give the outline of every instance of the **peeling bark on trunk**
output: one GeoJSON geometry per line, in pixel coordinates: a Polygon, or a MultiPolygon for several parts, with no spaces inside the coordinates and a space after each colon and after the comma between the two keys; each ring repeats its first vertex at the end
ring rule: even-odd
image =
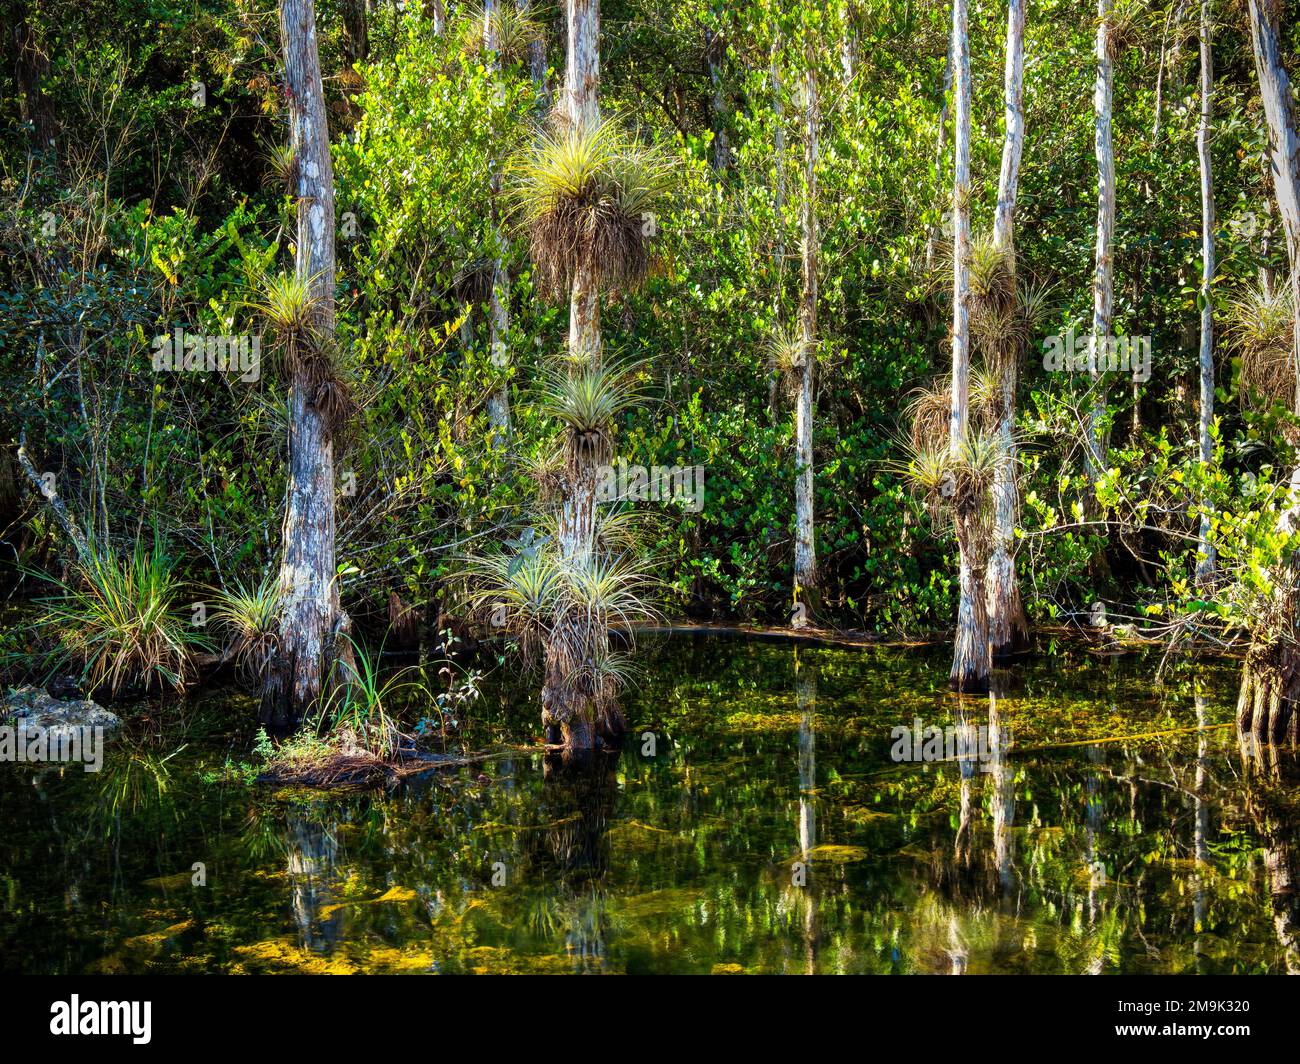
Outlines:
{"type": "Polygon", "coordinates": [[[566,0],[567,56],[564,85],[558,108],[570,124],[579,125],[598,122],[600,116],[598,94],[600,75],[599,52],[599,0],[566,0]]]}
{"type": "MultiPolygon", "coordinates": [[[[1249,0],[1249,10],[1253,45],[1261,98],[1268,126],[1271,168],[1276,202],[1287,238],[1292,289],[1295,296],[1295,356],[1300,367],[1300,137],[1287,74],[1281,59],[1276,10],[1255,0],[1249,0]]],[[[1281,619],[1275,630],[1256,632],[1243,671],[1238,707],[1238,721],[1242,736],[1277,742],[1288,732],[1295,738],[1300,715],[1295,712],[1295,699],[1300,696],[1300,647],[1295,636],[1300,579],[1300,564],[1291,558],[1277,580],[1279,594],[1286,596],[1275,614],[1281,619]]],[[[1279,529],[1290,530],[1300,519],[1300,467],[1293,472],[1287,504],[1279,518],[1279,529]]],[[[1296,411],[1300,411],[1300,371],[1297,375],[1296,411]]]]}
{"type": "Polygon", "coordinates": [[[1098,19],[1096,41],[1097,75],[1094,92],[1095,128],[1095,152],[1098,170],[1098,203],[1093,294],[1094,309],[1091,339],[1091,373],[1093,386],[1085,433],[1086,470],[1090,480],[1095,481],[1103,470],[1106,442],[1102,422],[1105,411],[1104,377],[1097,366],[1103,359],[1112,328],[1113,304],[1113,272],[1112,249],[1115,220],[1115,174],[1112,134],[1113,78],[1110,36],[1111,0],[1098,0],[1098,19]]]}
{"type": "MultiPolygon", "coordinates": [[[[952,341],[952,391],[950,415],[950,447],[955,457],[961,452],[968,430],[970,358],[970,262],[971,246],[969,208],[971,157],[971,77],[968,31],[967,0],[954,0],[952,50],[956,79],[954,138],[955,157],[953,190],[954,274],[952,341]]],[[[985,586],[986,546],[978,542],[979,528],[967,506],[958,506],[954,524],[960,555],[960,593],[953,661],[950,682],[954,690],[970,692],[988,690],[990,659],[985,586]]]]}
{"type": "MultiPolygon", "coordinates": [[[[994,657],[1006,657],[1028,649],[1028,624],[1016,575],[1014,550],[1019,498],[1016,469],[1015,400],[1020,352],[1018,347],[1003,353],[998,369],[1001,388],[1001,408],[997,435],[1003,459],[996,472],[992,489],[995,515],[993,549],[987,573],[987,606],[989,621],[989,636],[994,657]]],[[[1023,46],[1025,19],[1025,0],[1009,0],[1004,85],[1005,133],[993,234],[995,245],[1005,251],[1013,279],[1015,275],[1014,223],[1018,188],[1018,178],[1024,138],[1023,81],[1023,46]]]]}
{"type": "MultiPolygon", "coordinates": [[[[279,653],[262,699],[259,721],[273,730],[291,730],[320,699],[333,664],[346,644],[348,617],[340,608],[335,573],[335,494],[332,441],[327,420],[314,405],[314,386],[299,366],[289,384],[289,470],[280,585],[282,600],[279,653]]],[[[334,327],[335,231],[333,178],[317,45],[313,0],[280,0],[280,23],[292,145],[296,159],[297,234],[296,271],[300,278],[308,279],[316,306],[315,329],[319,337],[331,337],[334,327]]]]}
{"type": "Polygon", "coordinates": [[[816,573],[814,490],[814,448],[813,443],[818,283],[818,239],[816,213],[819,107],[813,46],[810,38],[805,45],[806,70],[805,101],[805,195],[802,219],[802,290],[800,306],[800,348],[802,365],[798,367],[799,389],[796,406],[796,450],[794,580],[794,601],[806,607],[795,619],[795,626],[800,627],[807,622],[807,613],[816,609],[816,573]]]}
{"type": "MultiPolygon", "coordinates": [[[[1200,119],[1197,136],[1202,210],[1202,260],[1199,370],[1200,384],[1199,411],[1199,458],[1207,464],[1214,458],[1210,431],[1214,413],[1213,316],[1211,291],[1215,268],[1215,247],[1214,238],[1215,212],[1210,138],[1212,114],[1213,72],[1211,37],[1210,0],[1201,0],[1200,27],[1200,119]]],[[[1215,568],[1215,551],[1209,541],[1210,516],[1203,512],[1200,521],[1196,581],[1202,585],[1212,581],[1215,568]]]]}

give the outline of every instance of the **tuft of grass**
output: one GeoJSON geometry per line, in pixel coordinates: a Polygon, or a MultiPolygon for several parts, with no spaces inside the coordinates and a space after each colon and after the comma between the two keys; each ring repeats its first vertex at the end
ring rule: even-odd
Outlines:
{"type": "Polygon", "coordinates": [[[329,689],[330,693],[322,708],[322,714],[330,729],[330,737],[343,754],[363,753],[385,761],[392,758],[403,737],[389,708],[400,695],[423,694],[432,701],[434,697],[422,681],[407,679],[411,673],[418,673],[414,666],[403,669],[385,678],[379,670],[377,658],[373,658],[349,636],[353,652],[353,662],[336,659],[329,689]]]}
{"type": "Polygon", "coordinates": [[[58,650],[53,654],[55,668],[70,661],[81,665],[83,683],[91,690],[104,689],[114,696],[131,686],[142,685],[146,690],[161,687],[183,692],[192,672],[191,653],[208,647],[200,631],[181,616],[177,609],[180,586],[171,563],[156,540],[151,550],[138,540],[130,556],[123,556],[90,540],[86,555],[73,563],[65,581],[51,578],[61,593],[44,601],[48,612],[42,623],[57,634],[58,650]]]}

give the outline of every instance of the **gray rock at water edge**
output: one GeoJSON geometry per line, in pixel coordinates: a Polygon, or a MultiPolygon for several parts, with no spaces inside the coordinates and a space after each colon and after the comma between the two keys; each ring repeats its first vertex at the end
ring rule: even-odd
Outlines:
{"type": "Polygon", "coordinates": [[[85,728],[102,728],[107,735],[118,729],[122,723],[120,717],[88,699],[63,701],[53,697],[39,688],[29,685],[9,692],[0,706],[0,724],[27,730],[45,729],[51,738],[57,738],[85,728]]]}

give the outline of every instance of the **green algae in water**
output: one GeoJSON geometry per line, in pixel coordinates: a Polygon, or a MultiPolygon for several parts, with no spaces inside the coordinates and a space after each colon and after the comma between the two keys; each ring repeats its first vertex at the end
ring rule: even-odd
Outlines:
{"type": "MultiPolygon", "coordinates": [[[[217,723],[191,712],[150,740],[111,744],[103,773],[0,764],[0,953],[5,969],[35,972],[455,973],[672,972],[731,974],[786,972],[1279,972],[1300,966],[1295,913],[1274,910],[1269,869],[1296,865],[1293,796],[1245,785],[1231,727],[1236,671],[1227,665],[1177,665],[1155,689],[1153,659],[1054,658],[1026,663],[1002,697],[958,699],[946,690],[947,662],[942,653],[801,648],[714,638],[642,645],[646,676],[624,706],[633,738],[621,756],[576,777],[546,768],[539,752],[509,751],[479,766],[433,773],[389,793],[326,795],[252,787],[218,771],[250,746],[251,707],[242,695],[219,701],[217,723]],[[893,762],[890,732],[919,718],[926,726],[1000,725],[1010,738],[981,761],[893,762]],[[642,756],[642,733],[654,733],[654,756],[642,756]]],[[[537,730],[536,691],[488,680],[485,701],[468,715],[480,745],[533,743],[537,730]]]]}

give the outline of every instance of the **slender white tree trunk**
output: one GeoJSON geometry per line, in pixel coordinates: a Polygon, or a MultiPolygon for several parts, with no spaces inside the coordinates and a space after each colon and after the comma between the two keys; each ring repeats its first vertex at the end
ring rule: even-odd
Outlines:
{"type": "MultiPolygon", "coordinates": [[[[280,583],[282,602],[279,660],[262,705],[262,722],[278,729],[292,728],[319,699],[347,625],[347,616],[340,608],[336,578],[333,443],[328,421],[315,406],[314,384],[299,367],[289,381],[289,472],[280,583]]],[[[292,146],[296,160],[297,235],[296,273],[309,283],[316,310],[317,336],[329,337],[334,331],[335,238],[334,186],[317,43],[313,0],[281,0],[279,13],[292,146]]]]}
{"type": "Polygon", "coordinates": [[[600,76],[599,50],[598,46],[600,17],[599,0],[566,0],[567,58],[560,110],[570,124],[578,125],[598,122],[600,117],[598,95],[600,76]]]}
{"type": "Polygon", "coordinates": [[[1090,351],[1092,390],[1085,434],[1086,466],[1089,477],[1095,480],[1104,469],[1105,433],[1102,424],[1105,412],[1105,391],[1102,370],[1111,335],[1113,310],[1113,267],[1112,250],[1115,221],[1115,174],[1112,135],[1113,79],[1110,38],[1111,0],[1098,0],[1098,18],[1096,40],[1097,75],[1094,92],[1095,127],[1095,152],[1098,171],[1098,202],[1093,297],[1094,307],[1090,351]]]}
{"type": "MultiPolygon", "coordinates": [[[[543,36],[529,43],[529,65],[530,75],[536,89],[538,111],[544,114],[549,108],[549,95],[547,85],[546,43],[543,36]]],[[[521,14],[527,15],[531,9],[531,0],[516,0],[516,6],[521,14]]]]}
{"type": "Polygon", "coordinates": [[[798,466],[795,485],[794,601],[806,607],[795,614],[796,627],[806,623],[808,610],[817,607],[814,597],[817,582],[814,523],[814,448],[813,443],[818,283],[818,238],[816,212],[819,108],[814,48],[810,37],[805,44],[806,64],[804,114],[805,134],[804,157],[805,196],[801,223],[802,287],[800,306],[800,341],[799,391],[796,404],[796,457],[798,466]]]}
{"type": "MultiPolygon", "coordinates": [[[[942,100],[937,133],[934,173],[936,189],[942,186],[943,174],[943,162],[946,150],[946,137],[950,111],[948,95],[952,88],[953,76],[953,61],[952,38],[949,34],[948,45],[943,79],[942,100]]],[[[941,226],[931,226],[927,235],[925,255],[927,272],[933,268],[936,242],[941,226]]]]}
{"type": "Polygon", "coordinates": [[[1282,61],[1277,6],[1266,0],[1248,0],[1252,39],[1261,98],[1269,130],[1270,166],[1277,205],[1282,219],[1288,247],[1291,283],[1296,313],[1294,332],[1295,359],[1297,368],[1295,409],[1300,413],[1300,135],[1297,131],[1297,118],[1287,71],[1282,61]]]}
{"type": "MultiPolygon", "coordinates": [[[[492,267],[492,278],[489,302],[489,348],[491,365],[501,380],[487,400],[487,409],[493,446],[504,447],[511,436],[511,423],[509,370],[510,290],[509,268],[503,253],[505,244],[500,230],[498,205],[502,188],[499,159],[492,167],[491,186],[492,242],[497,250],[492,267]]],[[[497,5],[506,0],[484,0],[484,44],[490,68],[498,78],[501,72],[499,30],[499,23],[495,17],[497,5]]]]}
{"type": "MultiPolygon", "coordinates": [[[[1199,448],[1201,461],[1208,464],[1212,460],[1213,452],[1210,430],[1214,415],[1213,310],[1211,301],[1212,285],[1215,269],[1215,212],[1210,138],[1212,114],[1213,72],[1211,41],[1210,0],[1201,0],[1200,25],[1200,118],[1197,137],[1200,177],[1202,216],[1202,256],[1200,346],[1199,448]]],[[[1197,582],[1203,584],[1212,579],[1215,567],[1215,551],[1209,541],[1210,521],[1209,514],[1203,512],[1200,521],[1198,559],[1196,571],[1197,582]]]]}
{"type": "MultiPolygon", "coordinates": [[[[1292,291],[1295,298],[1296,411],[1300,411],[1300,139],[1289,79],[1281,57],[1277,8],[1270,4],[1249,0],[1252,41],[1262,104],[1268,126],[1270,165],[1276,202],[1286,235],[1292,291]]],[[[1294,740],[1300,732],[1300,716],[1294,709],[1300,697],[1300,652],[1282,632],[1257,631],[1244,666],[1238,705],[1238,724],[1243,736],[1279,741],[1289,732],[1294,740]]],[[[1293,471],[1286,503],[1278,517],[1278,529],[1288,533],[1300,525],[1300,466],[1293,471]]],[[[1291,602],[1285,622],[1294,625],[1298,559],[1287,559],[1276,583],[1288,590],[1291,602]]]]}
{"type": "MultiPolygon", "coordinates": [[[[591,617],[571,615],[561,618],[548,637],[541,717],[549,739],[560,740],[570,755],[592,749],[597,741],[597,718],[609,709],[609,721],[620,720],[615,707],[600,706],[588,662],[579,661],[575,670],[573,647],[589,647],[592,638],[607,638],[607,633],[590,632],[591,617]]],[[[558,104],[561,118],[575,128],[599,124],[599,0],[567,0],[567,57],[564,86],[558,104]]],[[[591,452],[582,452],[566,462],[566,473],[556,539],[563,559],[577,567],[590,561],[594,548],[598,468],[591,452]]],[[[573,370],[601,365],[600,299],[597,264],[590,261],[577,271],[570,289],[569,360],[573,370]]]]}
{"type": "MultiPolygon", "coordinates": [[[[774,36],[770,54],[769,75],[774,120],[773,137],[773,197],[775,220],[774,253],[777,281],[773,295],[773,318],[778,321],[782,313],[782,292],[786,249],[785,234],[786,181],[785,177],[786,143],[783,86],[779,62],[780,39],[774,36]]],[[[775,422],[777,414],[779,397],[779,370],[774,355],[769,361],[769,414],[775,422]]]]}
{"type": "MultiPolygon", "coordinates": [[[[968,433],[970,357],[970,269],[971,241],[969,210],[971,162],[971,76],[968,31],[967,0],[954,0],[952,47],[956,80],[954,135],[955,162],[953,191],[954,271],[952,342],[952,390],[950,414],[950,447],[955,458],[961,453],[968,433]]],[[[990,652],[984,582],[986,566],[985,545],[975,542],[968,508],[959,501],[955,509],[955,526],[960,555],[959,579],[960,591],[953,664],[950,680],[954,689],[962,691],[987,690],[990,668],[990,652]]]]}
{"type": "MultiPolygon", "coordinates": [[[[1000,377],[1001,403],[998,432],[1003,460],[996,471],[993,488],[995,516],[994,543],[987,576],[987,598],[990,638],[994,656],[1005,656],[1022,650],[1028,645],[1028,627],[1015,570],[1014,541],[1018,512],[1018,488],[1016,471],[1015,398],[1020,350],[1005,351],[997,368],[1000,377]]],[[[1004,85],[1005,133],[993,234],[995,245],[1006,253],[1008,265],[1015,277],[1015,250],[1014,227],[1019,171],[1024,139],[1023,79],[1023,49],[1026,0],[1009,0],[1004,85]]]]}

